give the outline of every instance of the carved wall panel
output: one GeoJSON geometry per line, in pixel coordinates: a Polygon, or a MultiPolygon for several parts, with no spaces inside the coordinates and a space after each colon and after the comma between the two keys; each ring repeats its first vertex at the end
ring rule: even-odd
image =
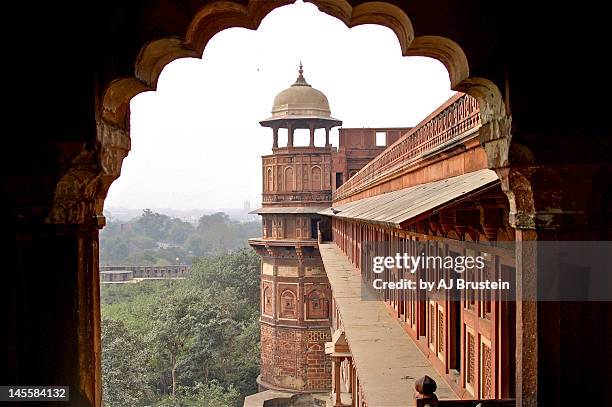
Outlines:
{"type": "Polygon", "coordinates": [[[280,296],[280,308],[279,317],[289,319],[297,319],[297,295],[293,290],[289,289],[284,289],[280,296]]]}

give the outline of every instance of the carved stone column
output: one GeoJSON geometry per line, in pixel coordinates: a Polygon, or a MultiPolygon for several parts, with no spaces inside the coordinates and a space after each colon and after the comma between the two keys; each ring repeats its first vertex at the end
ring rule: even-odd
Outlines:
{"type": "Polygon", "coordinates": [[[348,381],[348,392],[352,394],[353,380],[353,372],[352,357],[347,357],[347,363],[348,381]]]}
{"type": "Polygon", "coordinates": [[[274,127],[273,130],[273,144],[272,148],[278,148],[278,127],[274,127]]]}
{"type": "Polygon", "coordinates": [[[312,125],[310,128],[310,138],[309,145],[310,147],[314,147],[315,143],[314,144],[315,138],[315,129],[312,125]]]}
{"type": "Polygon", "coordinates": [[[334,401],[334,407],[342,407],[341,394],[341,367],[342,357],[332,357],[334,372],[333,371],[334,387],[335,396],[334,401]]]}
{"type": "Polygon", "coordinates": [[[517,406],[556,406],[586,402],[585,395],[600,394],[598,400],[604,404],[611,398],[596,389],[604,389],[612,376],[600,369],[601,360],[610,360],[612,353],[604,344],[610,333],[609,322],[612,316],[611,303],[556,301],[538,301],[538,292],[552,284],[542,270],[545,259],[539,247],[545,241],[587,241],[603,239],[593,210],[598,206],[603,192],[610,186],[596,181],[605,178],[606,169],[599,166],[582,165],[544,166],[527,165],[510,167],[498,170],[502,183],[502,187],[510,199],[510,221],[516,232],[516,390],[517,406]],[[580,389],[568,384],[579,382],[584,372],[594,372],[580,389]],[[587,353],[598,354],[601,359],[576,355],[588,349],[587,353]]]}
{"type": "Polygon", "coordinates": [[[294,141],[294,129],[290,123],[288,126],[288,138],[287,147],[293,147],[294,141]]]}

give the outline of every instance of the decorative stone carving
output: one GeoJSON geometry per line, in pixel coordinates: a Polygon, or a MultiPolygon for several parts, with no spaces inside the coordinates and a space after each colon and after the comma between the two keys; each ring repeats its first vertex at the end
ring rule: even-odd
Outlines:
{"type": "Polygon", "coordinates": [[[280,299],[280,318],[288,318],[293,319],[297,318],[297,313],[296,294],[291,290],[287,289],[282,292],[280,299]]]}
{"type": "Polygon", "coordinates": [[[102,214],[104,201],[111,183],[120,175],[121,165],[130,148],[130,139],[127,131],[118,128],[99,120],[97,127],[97,139],[93,146],[84,144],[81,151],[72,161],[56,186],[53,202],[45,222],[53,224],[83,224],[89,222],[99,227],[104,226],[104,219],[102,214]]]}

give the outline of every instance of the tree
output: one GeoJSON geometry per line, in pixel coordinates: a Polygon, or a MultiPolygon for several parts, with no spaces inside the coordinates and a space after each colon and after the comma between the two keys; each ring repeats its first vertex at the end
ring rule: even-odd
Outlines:
{"type": "MultiPolygon", "coordinates": [[[[259,259],[250,248],[209,258],[197,260],[188,279],[141,282],[137,284],[103,285],[101,295],[103,315],[120,321],[124,339],[146,350],[147,359],[141,363],[145,371],[141,376],[149,393],[146,401],[157,407],[234,406],[241,406],[244,396],[257,391],[256,379],[259,369],[259,259]]],[[[128,353],[118,353],[125,358],[113,365],[117,373],[107,369],[111,383],[106,387],[118,386],[112,380],[119,381],[130,372],[133,350],[124,344],[115,347],[130,349],[128,353]]],[[[120,399],[116,395],[107,403],[109,407],[123,406],[130,407],[136,398],[120,399]]],[[[110,348],[106,345],[103,352],[108,353],[110,348]]]]}
{"type": "Polygon", "coordinates": [[[230,219],[228,215],[222,212],[218,212],[210,215],[204,215],[199,219],[197,229],[198,233],[204,233],[208,231],[215,225],[226,225],[230,223],[230,219]]]}
{"type": "Polygon", "coordinates": [[[207,384],[199,383],[192,387],[179,387],[176,398],[168,397],[162,398],[156,405],[156,407],[229,407],[238,406],[241,398],[239,392],[232,386],[225,388],[213,380],[207,384]]]}
{"type": "Polygon", "coordinates": [[[136,223],[141,231],[147,236],[157,241],[162,241],[165,237],[168,231],[171,219],[169,216],[154,212],[149,209],[145,209],[141,217],[137,221],[136,223]]]}
{"type": "Polygon", "coordinates": [[[243,298],[247,298],[258,310],[260,281],[259,282],[260,266],[260,259],[252,249],[248,248],[244,248],[227,254],[210,257],[200,258],[193,262],[191,273],[192,279],[200,288],[211,287],[219,289],[232,287],[236,288],[243,298]]]}
{"type": "Polygon", "coordinates": [[[102,367],[103,389],[103,399],[105,407],[122,407],[141,406],[148,396],[147,369],[147,362],[148,354],[144,343],[139,336],[129,331],[123,322],[110,319],[102,319],[102,367]]]}
{"type": "Polygon", "coordinates": [[[174,295],[170,295],[164,298],[155,309],[151,326],[151,338],[156,347],[156,354],[162,365],[166,365],[169,368],[171,376],[171,393],[173,400],[176,400],[176,393],[177,383],[176,370],[181,358],[185,356],[184,348],[192,333],[196,323],[196,319],[192,312],[194,303],[198,303],[198,297],[194,292],[179,290],[174,295]]]}
{"type": "Polygon", "coordinates": [[[196,229],[191,223],[184,222],[179,219],[175,218],[172,220],[169,228],[167,237],[168,241],[178,244],[184,244],[188,237],[194,233],[196,229]]]}

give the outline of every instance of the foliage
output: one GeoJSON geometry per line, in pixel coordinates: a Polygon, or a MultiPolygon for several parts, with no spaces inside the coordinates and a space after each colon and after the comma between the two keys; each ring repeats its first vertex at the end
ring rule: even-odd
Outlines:
{"type": "Polygon", "coordinates": [[[240,393],[232,386],[226,388],[220,385],[214,379],[207,384],[199,383],[192,387],[179,387],[176,398],[165,396],[154,406],[159,407],[190,407],[194,406],[203,407],[230,407],[239,405],[240,399],[240,393]]]}
{"type": "Polygon", "coordinates": [[[110,221],[100,234],[100,260],[102,265],[165,265],[176,264],[178,258],[179,262],[186,263],[199,256],[209,256],[246,247],[247,239],[260,235],[260,222],[236,222],[231,220],[227,214],[221,212],[210,215],[203,215],[199,220],[197,227],[187,222],[145,209],[140,217],[124,223],[110,221]]]}
{"type": "Polygon", "coordinates": [[[220,289],[224,287],[235,287],[246,298],[253,304],[258,303],[259,297],[259,290],[260,260],[256,253],[252,250],[241,250],[234,253],[230,256],[220,256],[200,258],[193,262],[191,277],[200,287],[212,287],[216,289],[220,289]],[[218,272],[223,269],[222,273],[218,272]]]}
{"type": "MultiPolygon", "coordinates": [[[[103,363],[105,372],[121,372],[129,384],[133,380],[124,376],[134,375],[136,367],[125,364],[133,355],[144,357],[144,372],[139,371],[140,388],[146,390],[135,395],[127,394],[121,405],[181,406],[241,406],[244,396],[257,391],[255,379],[259,370],[259,257],[250,249],[242,249],[233,252],[195,260],[189,278],[176,281],[160,280],[133,284],[103,285],[101,293],[102,309],[105,325],[112,327],[121,326],[113,331],[103,331],[105,344],[119,332],[135,346],[142,347],[142,355],[130,346],[124,360],[113,353],[105,355],[116,348],[104,348],[103,363]]],[[[103,378],[109,397],[119,397],[116,390],[118,375],[103,378]]],[[[119,400],[111,400],[108,405],[114,407],[119,400]]]]}
{"type": "Polygon", "coordinates": [[[147,369],[148,350],[138,334],[131,332],[121,320],[103,319],[102,324],[102,351],[103,361],[102,366],[103,388],[103,398],[105,407],[128,407],[140,405],[141,401],[148,398],[147,369]]]}

